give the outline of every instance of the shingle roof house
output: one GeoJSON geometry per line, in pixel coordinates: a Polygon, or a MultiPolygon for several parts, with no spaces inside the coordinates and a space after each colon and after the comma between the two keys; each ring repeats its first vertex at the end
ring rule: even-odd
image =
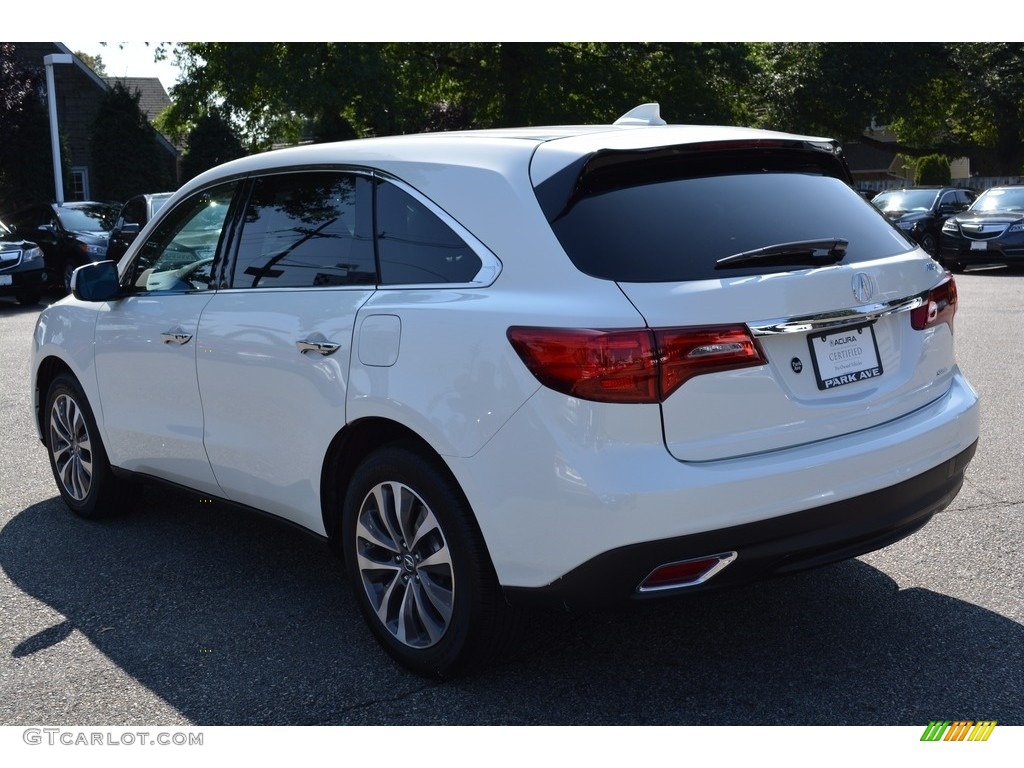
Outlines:
{"type": "MultiPolygon", "coordinates": [[[[71,169],[69,199],[94,199],[94,192],[90,180],[93,174],[90,140],[94,119],[103,96],[112,89],[114,82],[122,81],[131,93],[137,90],[141,93],[140,107],[150,121],[171,102],[158,78],[101,78],[62,43],[56,42],[15,43],[16,55],[28,64],[42,69],[46,54],[72,54],[72,64],[53,66],[54,86],[56,96],[58,125],[66,140],[71,169]]],[[[178,149],[162,135],[157,133],[158,142],[167,166],[168,176],[176,182],[178,178],[178,149]]]]}
{"type": "Polygon", "coordinates": [[[130,93],[136,93],[140,94],[139,107],[151,123],[165,108],[172,104],[171,100],[158,77],[104,77],[105,82],[111,87],[120,84],[130,93]]]}

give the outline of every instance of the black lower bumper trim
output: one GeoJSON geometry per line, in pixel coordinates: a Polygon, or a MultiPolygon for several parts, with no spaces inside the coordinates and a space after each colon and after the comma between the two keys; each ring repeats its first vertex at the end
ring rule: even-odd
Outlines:
{"type": "Polygon", "coordinates": [[[564,606],[571,609],[585,609],[632,598],[645,599],[690,593],[740,584],[828,564],[877,550],[912,534],[952,502],[962,486],[965,469],[976,451],[976,442],[957,456],[930,470],[894,486],[846,500],[763,521],[680,537],[626,546],[598,555],[549,585],[538,588],[504,588],[510,602],[564,606]],[[652,593],[637,593],[637,586],[656,568],[664,564],[731,551],[739,553],[737,559],[713,578],[699,585],[652,593]]]}

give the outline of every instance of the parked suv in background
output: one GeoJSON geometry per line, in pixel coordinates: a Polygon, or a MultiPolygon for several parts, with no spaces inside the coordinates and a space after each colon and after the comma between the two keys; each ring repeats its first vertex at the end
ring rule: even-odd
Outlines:
{"type": "Polygon", "coordinates": [[[46,203],[29,206],[2,217],[10,224],[15,226],[19,234],[36,242],[43,251],[47,270],[52,284],[69,291],[71,274],[77,266],[106,259],[108,239],[119,207],[113,204],[85,201],[59,203],[46,203]]]}
{"type": "Polygon", "coordinates": [[[140,194],[129,199],[121,208],[117,216],[110,235],[106,258],[115,261],[119,260],[141,230],[172,195],[171,191],[162,193],[140,194]]]}
{"type": "Polygon", "coordinates": [[[859,198],[837,145],[825,139],[729,127],[665,125],[648,104],[612,125],[539,127],[378,138],[294,148],[248,157],[204,173],[179,190],[120,261],[85,266],[75,274],[74,295],[44,310],[35,331],[31,382],[37,427],[65,504],[81,516],[99,517],[139,503],[133,480],[158,480],[271,513],[325,537],[343,555],[357,601],[376,639],[399,661],[423,675],[446,677],[485,664],[513,636],[521,605],[539,601],[575,608],[603,602],[675,595],[797,571],[871,551],[916,531],[956,496],[979,435],[978,398],[955,363],[953,337],[957,295],[954,279],[859,198]]]}
{"type": "Polygon", "coordinates": [[[948,220],[943,227],[941,262],[952,269],[959,270],[971,265],[1003,265],[1024,263],[1024,185],[1016,186],[993,187],[983,192],[968,210],[948,220]]]}
{"type": "Polygon", "coordinates": [[[914,187],[885,191],[872,198],[871,202],[908,235],[918,243],[932,256],[938,256],[943,224],[948,218],[967,209],[978,195],[972,190],[953,187],[914,187]]]}
{"type": "Polygon", "coordinates": [[[26,241],[0,221],[0,296],[12,295],[23,305],[38,304],[47,281],[47,276],[42,251],[34,243],[26,241]]]}

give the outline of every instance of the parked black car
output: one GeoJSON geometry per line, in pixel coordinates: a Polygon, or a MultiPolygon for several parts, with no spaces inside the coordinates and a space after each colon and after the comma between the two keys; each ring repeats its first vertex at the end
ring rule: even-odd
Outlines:
{"type": "Polygon", "coordinates": [[[940,262],[951,269],[958,270],[970,265],[1024,263],[1024,185],[993,187],[982,193],[968,210],[947,220],[942,229],[940,262]]]}
{"type": "Polygon", "coordinates": [[[953,187],[913,187],[885,191],[872,198],[871,202],[889,218],[907,235],[915,241],[927,252],[933,256],[938,255],[943,224],[950,217],[965,210],[973,203],[978,195],[972,190],[953,187]]]}
{"type": "Polygon", "coordinates": [[[108,260],[118,261],[141,230],[172,195],[171,191],[162,193],[142,194],[130,198],[122,207],[118,215],[111,233],[107,253],[108,260]]]}
{"type": "Polygon", "coordinates": [[[81,265],[106,259],[109,236],[119,209],[116,204],[85,201],[59,203],[45,203],[29,206],[2,217],[22,236],[36,242],[43,251],[51,285],[64,288],[65,292],[70,289],[70,279],[74,269],[81,265]]]}
{"type": "Polygon", "coordinates": [[[34,243],[24,240],[0,221],[0,296],[12,295],[23,305],[38,304],[48,279],[42,250],[34,243]]]}

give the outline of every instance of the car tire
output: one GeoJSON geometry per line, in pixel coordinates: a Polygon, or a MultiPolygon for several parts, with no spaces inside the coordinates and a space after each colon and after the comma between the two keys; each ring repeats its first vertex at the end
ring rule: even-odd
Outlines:
{"type": "Polygon", "coordinates": [[[942,266],[954,273],[959,273],[964,271],[964,264],[960,260],[945,258],[940,258],[939,261],[942,266]]]}
{"type": "Polygon", "coordinates": [[[493,661],[503,651],[513,634],[517,618],[515,609],[506,602],[468,504],[456,482],[441,461],[408,444],[396,444],[376,450],[356,470],[347,489],[342,508],[342,533],[346,567],[360,608],[375,637],[394,659],[419,675],[440,679],[466,674],[493,661]]]}
{"type": "Polygon", "coordinates": [[[920,246],[930,255],[934,257],[938,254],[938,244],[934,235],[930,232],[923,235],[920,242],[920,246]]]}
{"type": "Polygon", "coordinates": [[[62,287],[65,294],[69,294],[71,291],[71,281],[74,271],[80,265],[69,258],[63,262],[61,271],[62,287]]]}
{"type": "Polygon", "coordinates": [[[71,375],[61,375],[54,380],[49,389],[46,400],[44,431],[51,468],[59,491],[65,503],[76,514],[87,519],[96,519],[113,515],[123,510],[129,491],[129,482],[114,477],[89,404],[78,382],[71,375]]]}

